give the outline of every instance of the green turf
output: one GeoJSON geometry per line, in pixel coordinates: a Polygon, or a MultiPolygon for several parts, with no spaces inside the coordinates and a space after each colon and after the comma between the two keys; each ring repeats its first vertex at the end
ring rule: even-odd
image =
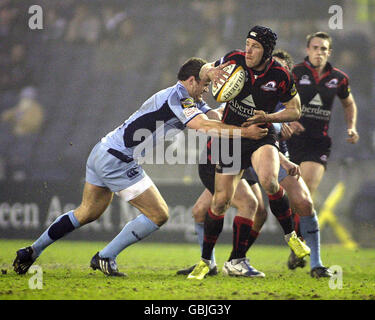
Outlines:
{"type": "MultiPolygon", "coordinates": [[[[105,245],[99,242],[79,242],[59,241],[47,249],[35,264],[41,266],[43,271],[43,289],[29,289],[29,279],[34,275],[28,274],[22,276],[16,275],[11,266],[17,249],[31,243],[27,241],[0,240],[0,300],[17,299],[87,299],[168,300],[172,299],[183,300],[213,300],[220,299],[238,300],[277,299],[300,299],[317,300],[336,299],[375,300],[375,272],[374,268],[375,250],[371,249],[347,250],[339,246],[322,246],[322,258],[327,266],[338,265],[343,268],[343,289],[330,289],[328,279],[313,279],[308,275],[309,267],[292,271],[287,270],[286,262],[289,252],[287,247],[266,246],[256,245],[252,248],[249,255],[254,266],[266,274],[265,279],[254,279],[226,277],[221,274],[215,277],[208,277],[202,281],[188,280],[183,276],[178,276],[174,273],[180,268],[192,265],[199,260],[199,246],[192,244],[167,244],[139,243],[125,250],[117,259],[120,271],[128,273],[128,278],[113,278],[104,276],[101,272],[88,269],[90,258],[105,245]]],[[[218,244],[216,250],[216,254],[220,270],[230,251],[230,246],[218,244]]]]}

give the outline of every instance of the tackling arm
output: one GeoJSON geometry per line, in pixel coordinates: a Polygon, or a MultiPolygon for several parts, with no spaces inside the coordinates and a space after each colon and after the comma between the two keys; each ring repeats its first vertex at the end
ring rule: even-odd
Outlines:
{"type": "Polygon", "coordinates": [[[265,128],[260,128],[259,125],[250,126],[245,128],[227,124],[221,122],[216,120],[211,120],[204,114],[200,114],[192,119],[187,123],[187,127],[200,131],[212,136],[237,137],[241,137],[248,138],[256,140],[260,139],[267,135],[269,129],[265,128]]]}

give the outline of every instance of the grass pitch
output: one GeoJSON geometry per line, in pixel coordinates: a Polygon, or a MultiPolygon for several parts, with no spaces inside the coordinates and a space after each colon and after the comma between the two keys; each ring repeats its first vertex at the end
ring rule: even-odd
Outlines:
{"type": "MultiPolygon", "coordinates": [[[[92,270],[89,266],[90,258],[106,244],[102,242],[59,241],[46,249],[36,262],[43,270],[43,289],[29,289],[30,278],[35,274],[18,275],[13,271],[12,264],[16,250],[31,243],[31,241],[19,240],[0,240],[0,300],[91,300],[95,299],[116,300],[120,299],[131,300],[279,300],[375,300],[375,272],[374,267],[375,249],[348,250],[338,246],[322,246],[322,259],[326,266],[338,265],[343,269],[342,288],[330,289],[329,279],[314,279],[310,277],[308,264],[304,269],[288,270],[286,264],[290,249],[283,247],[254,245],[248,255],[251,259],[252,265],[266,274],[266,278],[262,279],[234,278],[221,275],[206,278],[202,281],[187,280],[185,276],[176,276],[176,270],[189,266],[199,261],[199,247],[195,244],[138,243],[128,248],[120,254],[117,260],[120,271],[126,272],[129,276],[125,278],[106,277],[101,272],[92,270]]],[[[231,251],[230,245],[217,244],[216,254],[219,270],[231,251]]],[[[332,281],[331,285],[338,285],[339,281],[332,281]]]]}

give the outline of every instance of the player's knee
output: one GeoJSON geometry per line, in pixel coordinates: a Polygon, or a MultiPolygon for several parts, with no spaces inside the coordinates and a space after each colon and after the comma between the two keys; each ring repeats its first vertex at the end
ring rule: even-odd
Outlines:
{"type": "Polygon", "coordinates": [[[279,188],[279,184],[276,178],[272,177],[264,177],[260,182],[262,186],[267,193],[268,194],[274,194],[278,192],[280,187],[279,188]]]}
{"type": "Polygon", "coordinates": [[[309,216],[313,215],[313,203],[310,197],[301,197],[296,203],[294,206],[296,209],[299,215],[304,216],[309,216]]]}
{"type": "Polygon", "coordinates": [[[199,202],[195,204],[192,210],[192,214],[195,222],[203,222],[208,208],[202,205],[199,202]]]}
{"type": "Polygon", "coordinates": [[[167,222],[169,218],[169,213],[168,208],[163,208],[163,209],[159,211],[155,218],[154,222],[160,227],[161,226],[167,222]]]}
{"type": "Polygon", "coordinates": [[[224,197],[216,197],[213,202],[212,205],[213,208],[215,213],[219,215],[220,215],[224,214],[227,209],[229,208],[230,204],[230,200],[228,197],[222,196],[224,197]]]}

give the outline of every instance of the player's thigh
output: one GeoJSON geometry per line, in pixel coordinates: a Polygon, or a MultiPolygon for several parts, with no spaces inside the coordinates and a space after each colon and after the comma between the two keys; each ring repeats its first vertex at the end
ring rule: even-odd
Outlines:
{"type": "Polygon", "coordinates": [[[247,183],[245,179],[241,179],[241,180],[238,184],[233,197],[231,204],[234,207],[238,209],[237,215],[245,217],[249,219],[253,219],[255,215],[257,209],[258,203],[257,199],[248,183],[247,183]]]}
{"type": "Polygon", "coordinates": [[[168,211],[168,207],[164,199],[155,185],[151,185],[151,186],[139,195],[133,199],[128,202],[135,207],[156,224],[160,226],[167,221],[169,216],[168,211]]]}
{"type": "Polygon", "coordinates": [[[211,192],[207,189],[205,189],[199,197],[193,207],[192,211],[194,220],[196,223],[200,223],[204,222],[205,218],[205,216],[209,208],[212,201],[212,196],[211,192]]]}
{"type": "Polygon", "coordinates": [[[278,176],[280,165],[279,157],[277,148],[272,145],[268,144],[262,146],[255,151],[252,156],[252,161],[253,167],[258,177],[260,183],[267,193],[274,193],[278,191],[278,176]]]}
{"type": "Polygon", "coordinates": [[[312,214],[313,210],[313,204],[311,196],[309,190],[302,177],[301,176],[298,180],[295,176],[291,176],[287,175],[280,183],[287,193],[289,198],[290,204],[294,212],[302,216],[308,216],[312,214]]]}
{"type": "Polygon", "coordinates": [[[323,177],[325,170],[324,166],[322,164],[315,162],[309,161],[305,161],[300,164],[301,174],[302,177],[310,191],[311,194],[313,195],[317,189],[323,177]]]}
{"type": "Polygon", "coordinates": [[[91,221],[98,219],[100,216],[106,209],[110,203],[113,197],[113,193],[108,188],[94,185],[86,182],[84,186],[82,201],[80,205],[74,212],[77,219],[80,223],[82,225],[91,221]]]}

